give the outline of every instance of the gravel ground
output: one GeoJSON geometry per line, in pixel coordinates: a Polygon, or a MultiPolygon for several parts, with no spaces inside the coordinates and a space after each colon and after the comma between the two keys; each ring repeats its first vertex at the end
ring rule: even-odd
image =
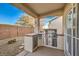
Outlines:
{"type": "Polygon", "coordinates": [[[18,54],[19,53],[25,49],[22,49],[18,48],[22,45],[23,41],[24,40],[19,40],[11,44],[6,43],[6,44],[0,46],[0,56],[14,56],[18,54]]]}

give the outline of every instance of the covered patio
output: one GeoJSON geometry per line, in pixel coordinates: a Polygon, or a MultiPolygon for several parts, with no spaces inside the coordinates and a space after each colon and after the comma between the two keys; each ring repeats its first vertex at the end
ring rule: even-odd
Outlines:
{"type": "MultiPolygon", "coordinates": [[[[23,14],[22,18],[19,19],[17,23],[16,21],[16,26],[14,25],[2,25],[4,24],[0,25],[1,28],[0,29],[1,36],[0,34],[0,54],[3,55],[8,55],[25,56],[79,56],[79,4],[75,3],[13,3],[9,4],[11,3],[8,4],[14,7],[17,11],[15,12],[17,12],[19,11],[15,8],[17,8],[23,12],[23,14]],[[52,17],[49,22],[49,18],[47,17],[52,17]],[[23,40],[19,42],[18,40],[22,39],[20,40],[23,40]],[[46,21],[43,19],[47,19],[46,21]],[[12,52],[16,51],[15,52],[15,53],[12,52]],[[46,24],[43,23],[45,22],[46,24]],[[28,26],[25,25],[27,24],[28,26]],[[48,27],[45,27],[46,26],[48,27]],[[4,40],[5,39],[7,40],[4,40]],[[17,46],[18,45],[20,46],[17,46]],[[10,50],[12,51],[9,51],[10,50]]],[[[2,17],[6,19],[7,18],[7,14],[11,11],[9,17],[14,14],[14,17],[16,13],[10,10],[9,10],[7,9],[9,8],[10,9],[12,8],[8,6],[8,8],[4,7],[6,8],[3,8],[2,6],[2,10],[1,12],[6,13],[6,16],[6,17],[2,17]],[[6,9],[8,10],[8,11],[7,13],[6,9]],[[5,11],[3,11],[4,9],[5,9],[5,11]]],[[[2,5],[2,4],[0,5],[1,7],[2,5]]],[[[5,16],[5,14],[3,15],[4,16],[5,16]]],[[[11,19],[12,21],[12,16],[11,19]]],[[[14,21],[14,18],[13,19],[14,21]]]]}
{"type": "MultiPolygon", "coordinates": [[[[48,16],[55,16],[53,17],[59,16],[57,17],[63,16],[64,12],[64,7],[65,9],[66,4],[62,3],[54,3],[56,4],[52,3],[44,3],[46,4],[40,3],[34,3],[36,4],[32,3],[24,3],[22,4],[18,3],[20,4],[16,3],[11,4],[21,9],[30,15],[35,18],[36,23],[35,24],[34,33],[27,34],[26,36],[29,36],[38,34],[42,34],[42,38],[40,39],[36,39],[38,40],[37,47],[33,50],[35,51],[31,51],[31,48],[28,48],[31,44],[29,41],[31,41],[28,38],[24,38],[29,40],[27,40],[29,43],[28,44],[29,46],[26,46],[24,51],[16,56],[20,56],[18,55],[23,56],[21,55],[29,56],[64,56],[64,50],[62,49],[65,49],[58,46],[56,48],[46,47],[45,48],[44,38],[43,34],[45,33],[41,33],[41,22],[42,18],[44,18],[48,16]],[[30,51],[32,52],[29,52],[30,51]]],[[[26,40],[24,40],[25,43],[27,43],[26,40]]],[[[64,30],[62,32],[65,30],[62,28],[64,30]]],[[[35,41],[34,43],[36,43],[35,41]]]]}

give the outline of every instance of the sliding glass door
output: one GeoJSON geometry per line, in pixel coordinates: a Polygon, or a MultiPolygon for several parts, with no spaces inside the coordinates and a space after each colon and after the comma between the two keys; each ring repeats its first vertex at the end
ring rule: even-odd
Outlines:
{"type": "Polygon", "coordinates": [[[78,34],[79,34],[78,30],[79,31],[78,25],[79,27],[78,23],[79,25],[79,20],[77,18],[78,14],[77,16],[77,4],[72,4],[72,6],[69,10],[66,16],[66,23],[65,36],[65,54],[68,55],[73,56],[78,55],[78,52],[79,48],[78,50],[79,44],[79,42],[77,37],[79,36],[78,34]]]}

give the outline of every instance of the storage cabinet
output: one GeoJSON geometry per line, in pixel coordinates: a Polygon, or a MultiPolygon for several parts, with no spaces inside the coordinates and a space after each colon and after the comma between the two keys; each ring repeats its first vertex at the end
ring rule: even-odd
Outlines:
{"type": "Polygon", "coordinates": [[[26,51],[33,52],[38,46],[38,35],[33,33],[29,34],[26,34],[24,38],[24,48],[26,51]]]}

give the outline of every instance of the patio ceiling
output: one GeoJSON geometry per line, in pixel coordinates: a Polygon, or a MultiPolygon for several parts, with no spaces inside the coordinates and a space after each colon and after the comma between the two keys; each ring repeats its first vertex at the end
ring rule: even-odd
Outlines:
{"type": "Polygon", "coordinates": [[[21,3],[23,4],[19,3],[14,3],[12,4],[19,8],[23,10],[27,13],[35,17],[39,17],[48,16],[58,16],[63,15],[63,11],[65,10],[63,10],[65,5],[67,4],[61,3],[21,3]]]}

